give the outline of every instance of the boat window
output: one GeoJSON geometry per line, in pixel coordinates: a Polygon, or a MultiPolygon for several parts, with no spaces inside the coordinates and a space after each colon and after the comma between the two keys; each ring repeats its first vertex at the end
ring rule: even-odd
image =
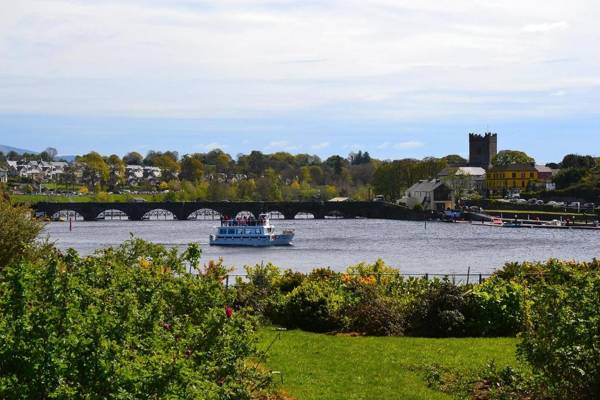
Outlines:
{"type": "Polygon", "coordinates": [[[228,234],[235,234],[235,231],[237,230],[233,229],[228,229],[228,234]]]}
{"type": "Polygon", "coordinates": [[[219,232],[221,234],[226,234],[226,229],[220,229],[219,232]]]}

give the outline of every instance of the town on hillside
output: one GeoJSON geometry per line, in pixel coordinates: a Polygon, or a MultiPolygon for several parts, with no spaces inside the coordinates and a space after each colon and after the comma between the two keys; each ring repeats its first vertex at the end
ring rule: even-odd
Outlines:
{"type": "Polygon", "coordinates": [[[133,151],[122,157],[116,155],[104,156],[94,152],[76,157],[69,162],[56,156],[57,150],[50,148],[39,154],[10,152],[6,154],[0,153],[0,184],[13,196],[43,195],[69,197],[92,196],[97,200],[109,200],[117,196],[123,201],[153,196],[152,200],[165,201],[214,200],[245,201],[326,201],[365,200],[386,201],[426,210],[441,210],[452,209],[465,202],[495,199],[524,205],[593,210],[600,201],[600,164],[598,158],[587,155],[568,154],[560,162],[540,165],[524,151],[498,150],[498,133],[484,133],[468,135],[468,160],[456,154],[438,158],[385,160],[374,159],[368,152],[359,151],[346,157],[335,155],[323,160],[314,155],[279,152],[270,154],[255,151],[235,158],[218,149],[205,153],[187,154],[181,157],[174,151],[159,152],[151,151],[145,156],[133,151]]]}

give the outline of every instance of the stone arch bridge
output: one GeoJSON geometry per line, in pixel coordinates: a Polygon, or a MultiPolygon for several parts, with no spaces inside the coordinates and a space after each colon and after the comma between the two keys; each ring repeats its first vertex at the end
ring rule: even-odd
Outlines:
{"type": "Polygon", "coordinates": [[[260,213],[273,212],[279,212],[287,219],[293,219],[300,213],[312,214],[315,219],[322,219],[328,216],[335,216],[343,218],[366,218],[412,220],[423,220],[425,215],[391,203],[381,202],[314,202],[252,202],[201,201],[197,202],[96,202],[74,203],[60,203],[40,202],[32,206],[38,215],[44,215],[50,217],[61,211],[73,211],[78,213],[87,221],[95,221],[103,211],[118,210],[127,215],[130,220],[141,221],[146,214],[156,210],[165,210],[171,212],[177,220],[186,220],[198,210],[212,210],[224,216],[234,217],[240,212],[251,212],[256,218],[260,213]]]}

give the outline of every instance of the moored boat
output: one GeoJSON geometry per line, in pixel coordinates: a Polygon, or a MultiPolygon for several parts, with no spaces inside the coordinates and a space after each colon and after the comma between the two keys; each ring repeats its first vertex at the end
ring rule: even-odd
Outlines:
{"type": "Polygon", "coordinates": [[[258,219],[250,218],[222,219],[221,224],[217,229],[217,233],[209,236],[209,245],[228,246],[247,246],[256,247],[279,246],[286,246],[291,245],[294,237],[294,230],[284,230],[281,234],[276,234],[273,226],[271,225],[267,214],[261,214],[258,219]]]}

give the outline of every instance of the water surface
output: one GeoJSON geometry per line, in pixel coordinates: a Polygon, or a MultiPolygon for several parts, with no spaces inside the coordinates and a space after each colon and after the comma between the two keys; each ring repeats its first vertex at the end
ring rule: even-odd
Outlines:
{"type": "Polygon", "coordinates": [[[290,227],[297,232],[293,247],[252,248],[212,247],[208,245],[208,237],[213,231],[218,222],[209,220],[187,221],[101,221],[93,222],[75,221],[71,233],[67,222],[51,222],[46,229],[49,236],[61,249],[72,247],[84,254],[88,254],[99,248],[118,245],[129,238],[131,233],[140,238],[170,246],[182,246],[191,242],[199,242],[203,250],[203,261],[222,257],[227,265],[236,267],[239,272],[244,265],[270,261],[281,267],[302,271],[308,271],[315,267],[329,266],[337,270],[343,270],[349,265],[364,261],[372,262],[379,258],[406,273],[465,273],[470,266],[472,272],[488,273],[500,267],[507,261],[542,260],[552,257],[564,259],[587,260],[600,256],[600,232],[594,231],[525,229],[506,229],[463,224],[427,223],[407,221],[338,219],[340,220],[272,220],[277,231],[290,227]]]}

